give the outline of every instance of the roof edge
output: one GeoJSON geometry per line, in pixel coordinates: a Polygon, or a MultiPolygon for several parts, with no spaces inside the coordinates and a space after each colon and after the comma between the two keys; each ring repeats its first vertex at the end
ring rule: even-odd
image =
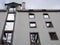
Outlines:
{"type": "MultiPolygon", "coordinates": [[[[24,10],[15,10],[18,12],[60,12],[60,9],[26,9],[24,10]]],[[[8,10],[4,9],[0,9],[0,12],[6,12],[8,10]]]]}
{"type": "Polygon", "coordinates": [[[19,12],[60,12],[60,9],[26,9],[28,10],[24,9],[26,10],[16,10],[19,12]]]}

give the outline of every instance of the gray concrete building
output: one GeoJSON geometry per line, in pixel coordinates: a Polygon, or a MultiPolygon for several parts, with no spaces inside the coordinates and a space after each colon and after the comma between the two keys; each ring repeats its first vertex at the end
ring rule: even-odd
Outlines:
{"type": "Polygon", "coordinates": [[[60,10],[48,9],[25,9],[25,2],[22,2],[22,4],[19,4],[15,2],[13,2],[5,4],[6,8],[5,10],[0,10],[0,45],[60,45],[60,10]]]}

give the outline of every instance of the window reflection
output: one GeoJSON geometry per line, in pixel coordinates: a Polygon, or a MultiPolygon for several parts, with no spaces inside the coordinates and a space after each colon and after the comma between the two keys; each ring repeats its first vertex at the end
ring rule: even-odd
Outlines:
{"type": "Polygon", "coordinates": [[[14,14],[8,14],[7,20],[14,20],[14,14]]]}
{"type": "Polygon", "coordinates": [[[5,30],[13,30],[14,22],[6,22],[5,30]]]}

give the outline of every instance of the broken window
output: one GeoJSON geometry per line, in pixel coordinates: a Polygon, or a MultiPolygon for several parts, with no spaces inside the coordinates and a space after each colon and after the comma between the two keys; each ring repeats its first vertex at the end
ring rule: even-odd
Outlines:
{"type": "Polygon", "coordinates": [[[30,34],[30,38],[31,42],[30,40],[31,44],[39,44],[40,42],[38,33],[33,33],[35,32],[31,33],[30,34]]]}

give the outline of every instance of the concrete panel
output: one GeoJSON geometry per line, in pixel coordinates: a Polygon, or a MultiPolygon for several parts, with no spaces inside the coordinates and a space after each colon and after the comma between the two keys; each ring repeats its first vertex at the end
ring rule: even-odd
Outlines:
{"type": "Polygon", "coordinates": [[[29,33],[32,32],[38,32],[39,33],[40,41],[41,45],[60,45],[60,40],[50,40],[49,32],[56,32],[59,39],[60,39],[60,34],[59,36],[60,32],[59,34],[60,30],[60,27],[59,29],[60,25],[60,12],[33,12],[35,15],[35,19],[29,19],[28,15],[30,14],[27,12],[17,12],[16,14],[16,18],[15,27],[13,41],[13,45],[30,45],[30,38],[29,33]],[[29,28],[29,22],[30,22],[33,21],[37,23],[37,28],[29,28]],[[54,28],[47,28],[45,24],[46,21],[51,21],[53,24],[54,28]],[[50,17],[50,19],[44,19],[43,17],[43,13],[48,13],[50,17]]]}

